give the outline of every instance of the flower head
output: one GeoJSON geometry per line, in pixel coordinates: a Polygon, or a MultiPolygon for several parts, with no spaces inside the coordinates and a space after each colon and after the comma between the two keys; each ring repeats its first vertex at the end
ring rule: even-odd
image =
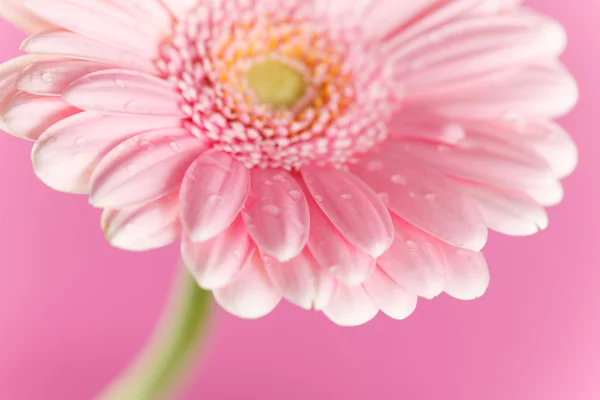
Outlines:
{"type": "Polygon", "coordinates": [[[109,0],[0,0],[2,14],[32,34],[21,46],[27,54],[0,66],[0,123],[3,130],[35,142],[32,160],[39,179],[58,191],[89,195],[91,205],[105,209],[101,224],[114,246],[139,251],[161,247],[181,238],[183,259],[202,287],[213,290],[217,301],[229,312],[252,319],[270,313],[283,297],[303,308],[321,310],[337,324],[362,324],[381,312],[402,320],[414,311],[418,296],[432,298],[444,292],[462,300],[482,296],[489,282],[488,268],[480,251],[486,242],[488,228],[510,235],[530,235],[548,226],[544,208],[562,200],[561,181],[576,165],[577,152],[569,136],[551,120],[567,112],[576,102],[578,88],[557,59],[565,46],[565,34],[556,22],[521,7],[518,0],[423,0],[404,2],[389,0],[151,0],[120,2],[109,0]]]}

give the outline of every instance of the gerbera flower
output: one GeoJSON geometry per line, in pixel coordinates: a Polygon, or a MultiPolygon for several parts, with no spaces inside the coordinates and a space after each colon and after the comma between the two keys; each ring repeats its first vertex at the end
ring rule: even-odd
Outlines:
{"type": "Polygon", "coordinates": [[[27,54],[0,66],[0,116],[3,130],[34,142],[33,163],[37,176],[55,190],[88,195],[93,206],[105,209],[101,223],[112,245],[135,251],[154,249],[182,239],[182,257],[202,288],[213,290],[216,300],[229,312],[248,319],[267,315],[284,298],[303,308],[321,310],[337,324],[354,325],[368,321],[380,311],[402,320],[414,311],[418,296],[432,298],[444,292],[459,299],[474,299],[484,294],[490,278],[482,251],[489,229],[512,235],[530,235],[548,226],[544,207],[556,204],[562,197],[560,180],[573,170],[578,155],[570,137],[551,120],[568,112],[578,98],[575,82],[557,59],[565,47],[565,33],[556,22],[520,6],[519,0],[302,0],[0,0],[0,13],[32,34],[21,46],[27,54]]]}

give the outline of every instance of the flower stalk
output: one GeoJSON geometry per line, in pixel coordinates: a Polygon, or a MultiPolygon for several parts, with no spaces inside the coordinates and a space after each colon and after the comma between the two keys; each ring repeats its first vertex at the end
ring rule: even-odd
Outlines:
{"type": "Polygon", "coordinates": [[[179,281],[174,287],[173,296],[165,314],[154,335],[138,357],[126,371],[114,383],[98,396],[96,400],[160,400],[169,398],[182,382],[197,353],[199,345],[206,332],[212,309],[212,298],[211,293],[200,288],[190,274],[185,269],[179,281]]]}

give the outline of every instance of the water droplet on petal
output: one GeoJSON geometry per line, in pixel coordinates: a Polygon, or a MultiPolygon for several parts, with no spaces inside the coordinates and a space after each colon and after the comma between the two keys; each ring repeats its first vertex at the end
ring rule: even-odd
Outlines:
{"type": "Polygon", "coordinates": [[[315,195],[314,198],[317,202],[322,202],[324,200],[323,196],[319,195],[315,195]]]}
{"type": "Polygon", "coordinates": [[[262,207],[263,211],[269,214],[276,216],[280,215],[281,211],[279,207],[274,205],[267,205],[262,207]]]}
{"type": "Polygon", "coordinates": [[[116,79],[114,82],[117,87],[123,90],[124,88],[125,90],[125,85],[123,81],[119,79],[116,79]]]}
{"type": "Polygon", "coordinates": [[[300,201],[302,200],[304,196],[303,196],[302,192],[301,192],[297,190],[290,190],[288,193],[289,196],[295,201],[300,201]]]}
{"type": "Polygon", "coordinates": [[[272,186],[275,184],[271,181],[267,180],[266,182],[265,180],[265,185],[268,186],[272,186]]]}
{"type": "Polygon", "coordinates": [[[134,164],[129,164],[127,167],[127,169],[130,175],[133,176],[137,175],[139,171],[138,166],[134,164]]]}
{"type": "Polygon", "coordinates": [[[370,171],[379,171],[383,169],[384,165],[382,161],[373,161],[369,163],[368,162],[367,169],[370,171]]]}
{"type": "Polygon", "coordinates": [[[413,251],[418,251],[418,247],[419,248],[416,242],[409,240],[407,240],[406,243],[413,251]]]}
{"type": "Polygon", "coordinates": [[[277,182],[285,182],[285,177],[282,175],[277,175],[273,177],[273,180],[277,182]]]}
{"type": "Polygon", "coordinates": [[[392,174],[391,181],[394,183],[400,185],[406,185],[407,183],[407,179],[402,175],[398,174],[394,174],[393,176],[392,174]]]}
{"type": "Polygon", "coordinates": [[[382,192],[383,193],[379,193],[378,196],[383,203],[388,204],[390,201],[390,195],[388,193],[382,192]]]}
{"type": "Polygon", "coordinates": [[[43,73],[41,77],[41,80],[45,83],[53,83],[55,80],[55,78],[53,74],[49,73],[43,73]]]}
{"type": "Polygon", "coordinates": [[[88,145],[88,141],[86,138],[82,137],[78,137],[75,141],[75,145],[80,148],[84,148],[88,145]]]}
{"type": "Polygon", "coordinates": [[[213,207],[217,206],[224,201],[224,197],[220,195],[216,194],[212,194],[206,200],[209,205],[213,207]]]}
{"type": "Polygon", "coordinates": [[[349,200],[353,199],[353,196],[350,194],[343,194],[342,193],[341,198],[345,200],[349,200]]]}
{"type": "Polygon", "coordinates": [[[169,146],[174,153],[179,153],[181,149],[178,143],[174,141],[169,144],[169,146]]]}
{"type": "Polygon", "coordinates": [[[425,195],[425,199],[430,200],[428,201],[432,201],[436,199],[437,195],[436,193],[429,193],[425,195]]]}

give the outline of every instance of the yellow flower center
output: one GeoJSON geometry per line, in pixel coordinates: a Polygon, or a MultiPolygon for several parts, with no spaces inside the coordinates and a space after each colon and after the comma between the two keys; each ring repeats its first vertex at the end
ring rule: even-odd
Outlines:
{"type": "Polygon", "coordinates": [[[257,97],[259,101],[275,109],[282,108],[286,108],[291,109],[303,98],[307,90],[307,83],[304,74],[292,66],[284,62],[274,59],[267,59],[249,67],[245,74],[249,86],[257,97]]]}

